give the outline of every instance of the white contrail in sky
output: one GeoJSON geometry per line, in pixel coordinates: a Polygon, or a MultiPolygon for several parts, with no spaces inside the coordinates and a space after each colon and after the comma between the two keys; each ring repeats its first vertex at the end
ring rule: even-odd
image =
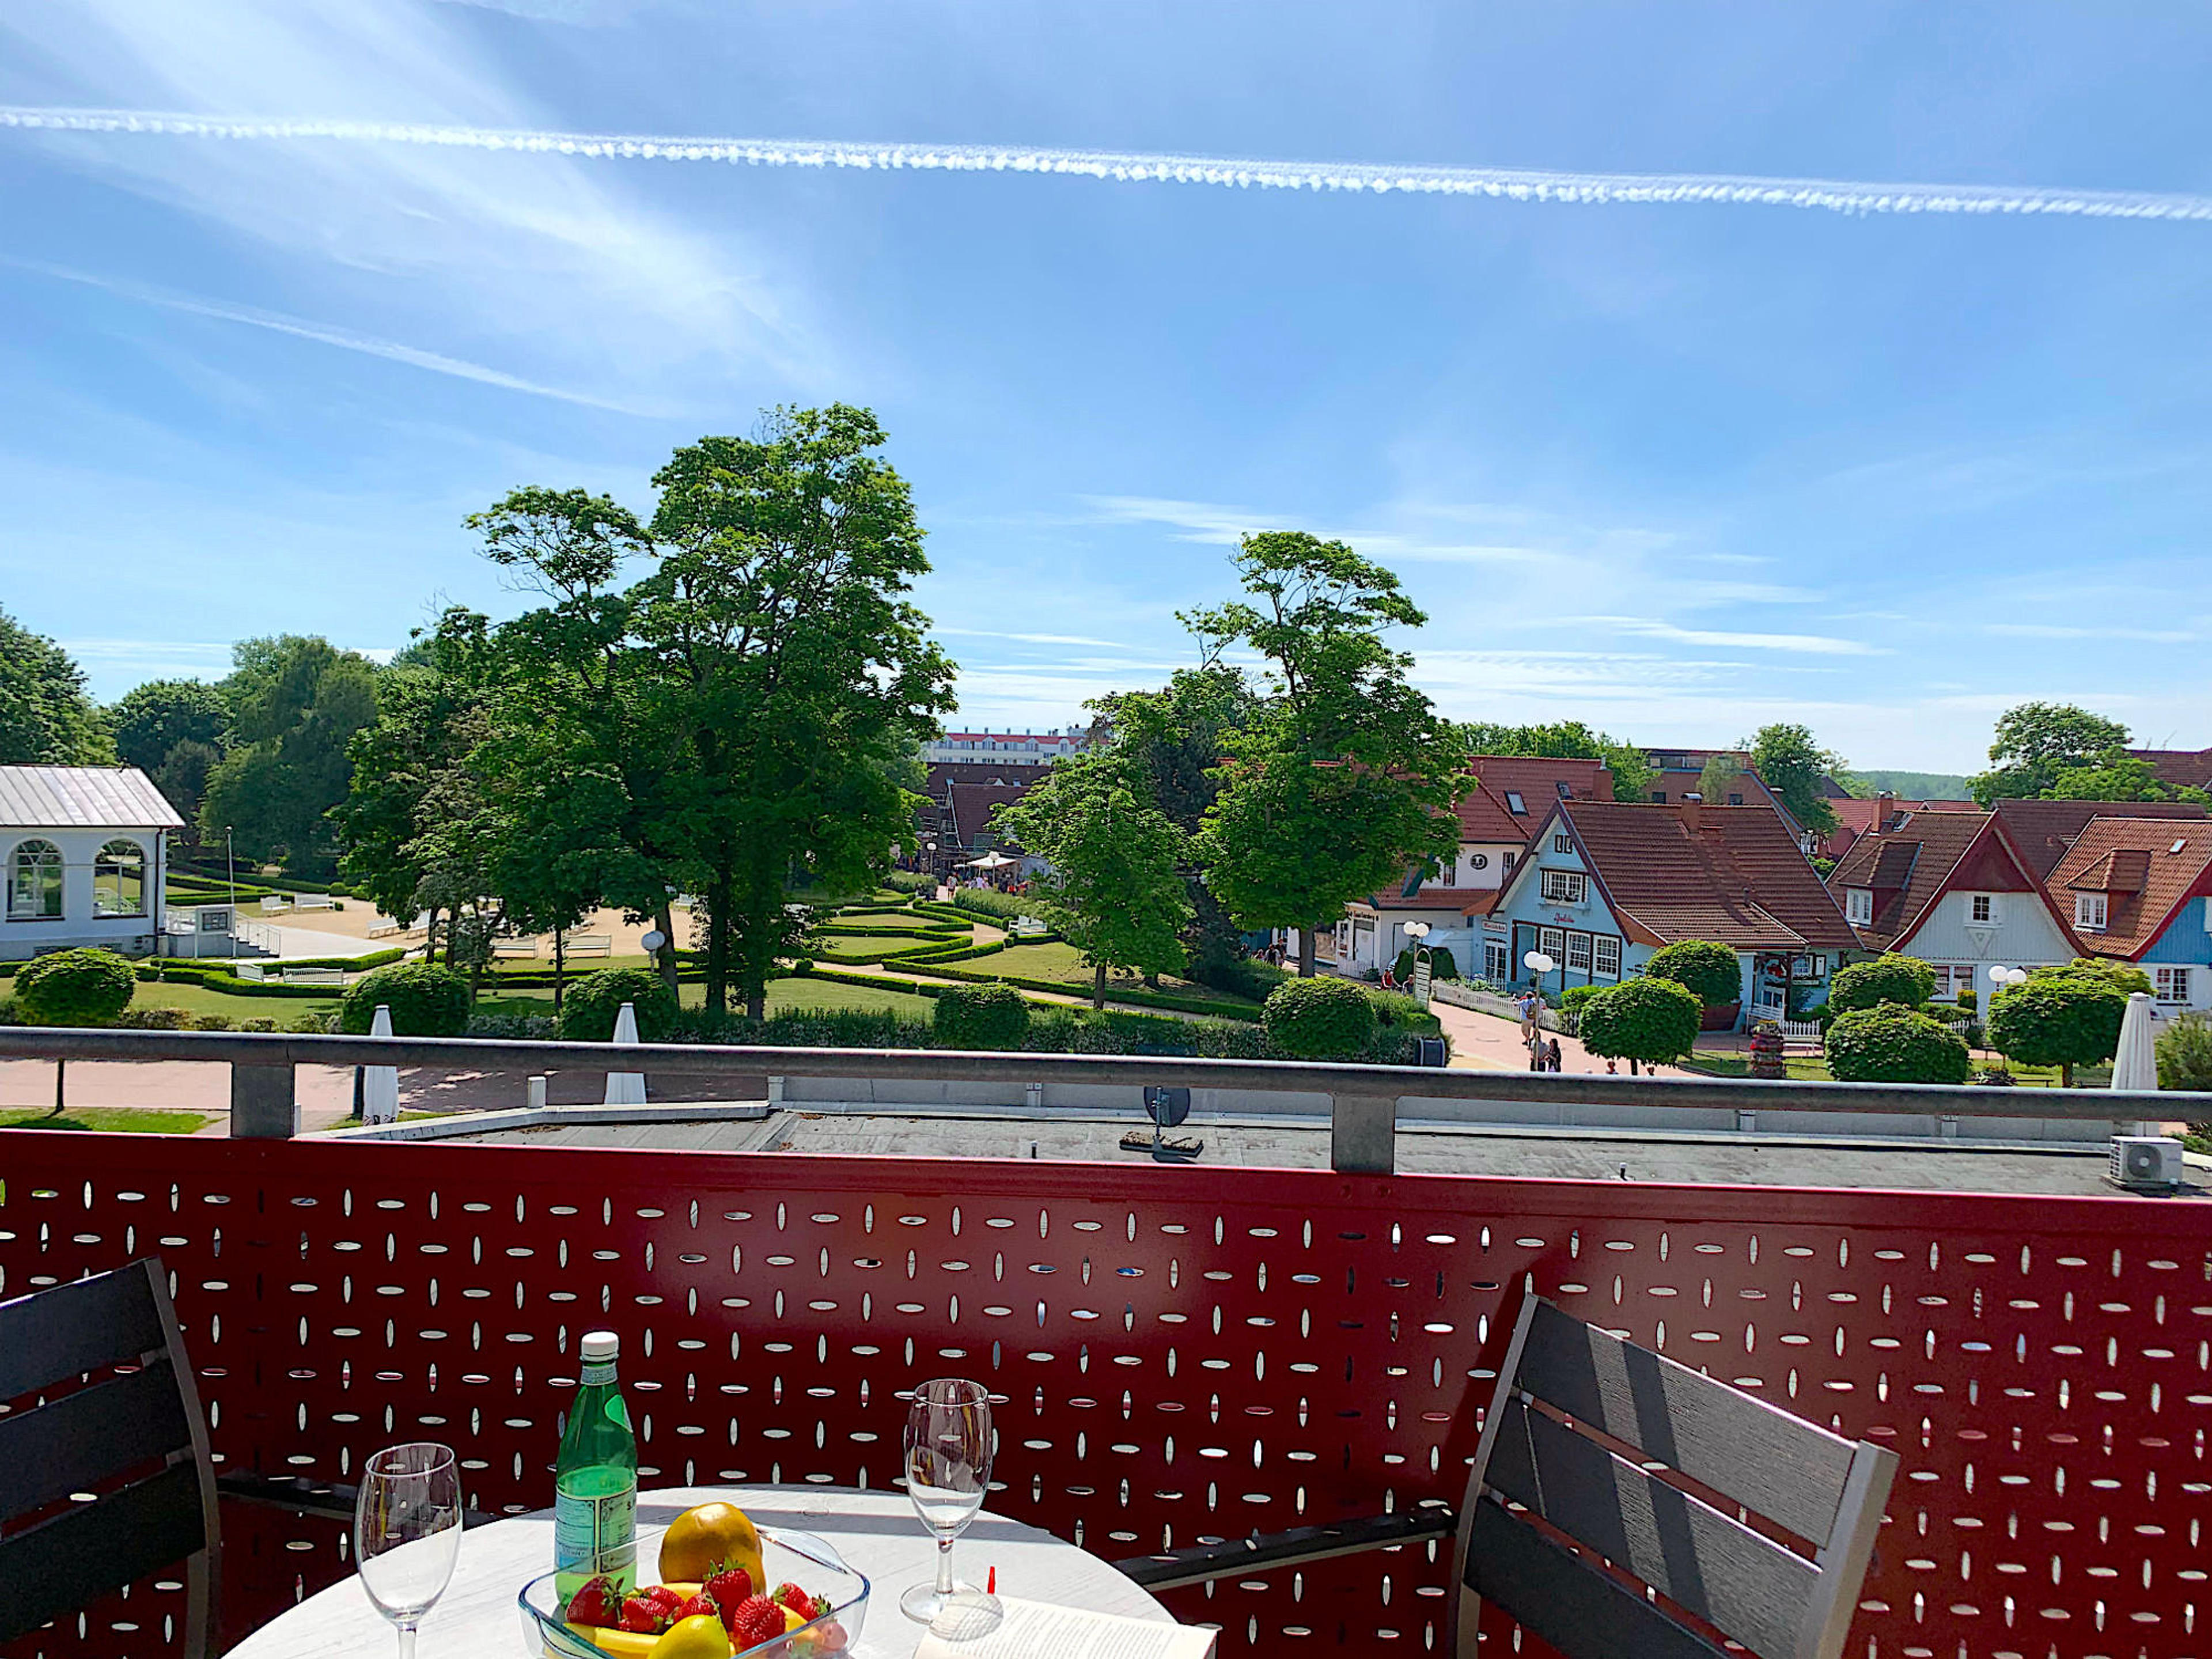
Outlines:
{"type": "Polygon", "coordinates": [[[1585,204],[1709,203],[1814,209],[1846,213],[1999,214],[2162,220],[2212,221],[2212,195],[1966,185],[1893,184],[1735,175],[1617,173],[1335,161],[1310,162],[1016,146],[585,134],[343,120],[234,118],[148,112],[0,106],[0,126],[35,131],[258,140],[337,140],[609,159],[718,162],[753,166],[1060,174],[1121,182],[1158,182],[1242,188],[1407,193],[1585,204]]]}

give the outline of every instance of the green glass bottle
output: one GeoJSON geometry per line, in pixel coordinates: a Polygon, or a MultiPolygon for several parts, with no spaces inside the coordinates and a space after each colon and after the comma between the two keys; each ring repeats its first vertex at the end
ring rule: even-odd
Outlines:
{"type": "Polygon", "coordinates": [[[561,1443],[556,1469],[556,1589],[564,1602],[594,1576],[604,1575],[615,1581],[623,1595],[635,1589],[635,1504],[638,1457],[636,1441],[617,1381],[618,1337],[611,1332],[592,1332],[581,1338],[580,1386],[561,1443]]]}

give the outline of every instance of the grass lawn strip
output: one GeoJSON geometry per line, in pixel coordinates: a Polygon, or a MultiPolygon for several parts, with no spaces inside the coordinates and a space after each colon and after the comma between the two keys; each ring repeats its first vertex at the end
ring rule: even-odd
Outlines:
{"type": "Polygon", "coordinates": [[[59,1117],[51,1115],[43,1109],[0,1109],[0,1127],[62,1130],[123,1132],[188,1135],[203,1127],[208,1120],[204,1115],[188,1111],[154,1109],[87,1107],[66,1109],[59,1117]]]}

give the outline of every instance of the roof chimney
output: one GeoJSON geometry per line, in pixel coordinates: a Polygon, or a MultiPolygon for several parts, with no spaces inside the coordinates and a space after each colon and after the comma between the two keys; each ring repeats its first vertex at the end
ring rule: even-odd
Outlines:
{"type": "Polygon", "coordinates": [[[1685,792],[1680,797],[1680,819],[1686,830],[1692,834],[1697,833],[1700,828],[1703,796],[1698,791],[1685,792]]]}
{"type": "Polygon", "coordinates": [[[1874,826],[1878,832],[1887,830],[1895,811],[1896,798],[1893,791],[1884,788],[1877,795],[1877,812],[1874,826]]]}

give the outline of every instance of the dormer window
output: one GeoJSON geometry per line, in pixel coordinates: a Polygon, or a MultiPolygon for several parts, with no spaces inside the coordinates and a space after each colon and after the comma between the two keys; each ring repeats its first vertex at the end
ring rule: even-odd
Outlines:
{"type": "Polygon", "coordinates": [[[1845,913],[1847,921],[1855,926],[1868,926],[1872,924],[1874,912],[1873,894],[1869,888],[1848,888],[1845,896],[1845,913]]]}
{"type": "Polygon", "coordinates": [[[1557,792],[1559,799],[1565,799],[1572,798],[1571,787],[1568,782],[1562,781],[1556,784],[1557,792]]]}
{"type": "Polygon", "coordinates": [[[2075,895],[2075,926],[2091,931],[2103,932],[2108,925],[2108,908],[2107,896],[2101,892],[2080,892],[2075,895]]]}

